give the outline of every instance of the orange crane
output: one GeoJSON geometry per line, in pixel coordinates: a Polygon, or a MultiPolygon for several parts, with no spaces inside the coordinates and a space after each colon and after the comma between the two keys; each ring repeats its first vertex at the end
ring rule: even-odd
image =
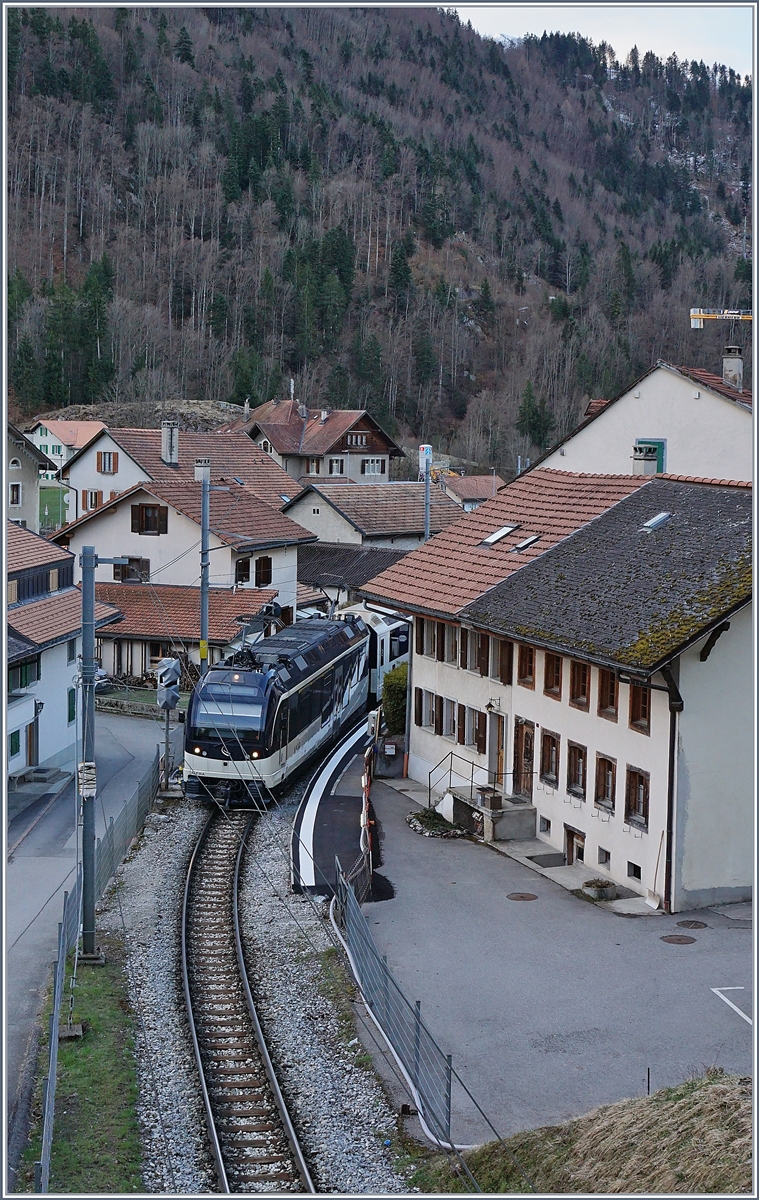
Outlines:
{"type": "Polygon", "coordinates": [[[704,329],[704,320],[728,320],[732,322],[752,320],[752,310],[725,310],[690,308],[690,315],[691,329],[704,329]]]}

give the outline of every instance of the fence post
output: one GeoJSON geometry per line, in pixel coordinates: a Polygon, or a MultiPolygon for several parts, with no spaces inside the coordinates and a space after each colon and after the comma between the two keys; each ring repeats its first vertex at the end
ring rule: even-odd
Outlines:
{"type": "Polygon", "coordinates": [[[34,1164],[34,1189],[35,1193],[40,1194],[42,1191],[42,1165],[41,1161],[36,1161],[34,1164]]]}

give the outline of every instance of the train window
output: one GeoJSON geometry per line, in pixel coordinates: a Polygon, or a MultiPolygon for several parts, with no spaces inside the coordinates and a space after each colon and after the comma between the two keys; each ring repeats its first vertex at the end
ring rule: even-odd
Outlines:
{"type": "Polygon", "coordinates": [[[384,637],[380,639],[380,665],[384,665],[385,661],[385,641],[384,637]]]}

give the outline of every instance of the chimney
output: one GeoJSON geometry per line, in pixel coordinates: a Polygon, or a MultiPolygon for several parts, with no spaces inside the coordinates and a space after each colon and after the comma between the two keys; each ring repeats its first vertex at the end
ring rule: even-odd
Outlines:
{"type": "Polygon", "coordinates": [[[195,461],[194,477],[196,482],[202,482],[204,478],[210,479],[210,457],[197,457],[195,461]]]}
{"type": "Polygon", "coordinates": [[[328,420],[329,410],[323,408],[321,411],[321,416],[320,423],[323,425],[328,420]]]}
{"type": "Polygon", "coordinates": [[[294,380],[291,376],[289,383],[289,393],[291,403],[294,399],[294,380]]]}
{"type": "Polygon", "coordinates": [[[178,466],[179,462],[178,431],[178,421],[164,420],[161,425],[161,459],[166,465],[178,466]]]}
{"type": "Polygon", "coordinates": [[[308,410],[306,406],[301,402],[299,402],[297,408],[298,415],[303,419],[308,419],[308,410]]]}
{"type": "Polygon", "coordinates": [[[244,419],[246,423],[249,418],[250,414],[250,402],[249,397],[246,397],[244,403],[244,419]]]}
{"type": "Polygon", "coordinates": [[[743,391],[743,363],[741,347],[736,345],[728,345],[724,348],[722,360],[722,376],[723,382],[741,392],[743,391]]]}

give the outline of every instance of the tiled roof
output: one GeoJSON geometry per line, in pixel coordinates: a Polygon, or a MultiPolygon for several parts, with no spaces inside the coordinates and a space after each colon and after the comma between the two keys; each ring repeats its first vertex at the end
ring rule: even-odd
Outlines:
{"type": "Polygon", "coordinates": [[[742,405],[752,408],[752,392],[747,389],[740,390],[725,382],[720,375],[700,369],[684,366],[679,366],[675,369],[696,383],[699,383],[717,393],[742,405]]]}
{"type": "Polygon", "coordinates": [[[43,419],[36,422],[30,431],[32,432],[41,426],[47,429],[56,441],[76,450],[83,448],[97,433],[106,428],[105,424],[100,421],[83,421],[47,420],[43,419]]]}
{"type": "Polygon", "coordinates": [[[653,670],[751,598],[752,493],[744,487],[706,486],[657,477],[463,609],[462,616],[485,629],[581,656],[645,672],[653,670]],[[662,512],[671,516],[655,529],[644,530],[645,523],[662,512]]]}
{"type": "Polygon", "coordinates": [[[405,556],[406,551],[387,548],[376,548],[346,544],[316,543],[299,549],[298,558],[298,580],[309,584],[320,585],[324,587],[341,585],[347,588],[358,587],[405,556]]]}
{"type": "Polygon", "coordinates": [[[278,454],[309,456],[321,456],[329,452],[361,418],[368,420],[387,442],[392,456],[402,456],[402,451],[389,436],[385,434],[365,410],[349,410],[307,409],[307,417],[300,416],[296,401],[271,401],[254,409],[247,421],[243,418],[224,426],[222,432],[242,431],[252,433],[259,430],[268,439],[278,454]],[[326,419],[322,419],[323,412],[327,414],[326,419]]]}
{"type": "MultiPolygon", "coordinates": [[[[107,635],[115,638],[164,639],[197,643],[200,637],[200,589],[196,587],[161,584],[117,583],[96,583],[96,599],[118,607],[125,617],[108,628],[107,635]]],[[[277,589],[229,589],[209,588],[209,642],[224,646],[240,635],[241,627],[234,619],[238,616],[257,613],[263,605],[276,599],[277,589]]]]}
{"type": "Polygon", "coordinates": [[[6,640],[7,654],[7,659],[9,664],[36,654],[39,651],[37,645],[28,639],[13,633],[9,626],[6,640]]]}
{"type": "MultiPolygon", "coordinates": [[[[247,488],[232,483],[222,491],[212,489],[210,493],[210,531],[221,541],[238,549],[264,548],[315,540],[315,535],[260,499],[247,488]]],[[[201,484],[181,475],[168,482],[140,483],[64,527],[56,534],[56,538],[69,538],[72,531],[89,520],[96,519],[107,510],[143,492],[167,504],[199,524],[201,519],[201,484]]]]}
{"type": "MultiPolygon", "coordinates": [[[[146,472],[146,479],[172,483],[179,477],[194,481],[195,458],[211,457],[211,479],[216,483],[223,479],[229,482],[240,482],[273,507],[281,508],[286,498],[293,499],[302,490],[299,484],[249,438],[243,433],[228,434],[178,431],[178,467],[168,466],[161,458],[161,429],[108,429],[108,436],[146,472]]],[[[63,469],[63,474],[69,472],[73,459],[63,469]]]]}
{"type": "Polygon", "coordinates": [[[610,403],[609,399],[598,398],[590,400],[585,410],[584,416],[591,417],[596,415],[606,407],[610,403]]]}
{"type": "Polygon", "coordinates": [[[296,604],[298,609],[308,606],[325,606],[329,603],[328,599],[322,591],[305,583],[297,582],[296,604]]]}
{"type": "Polygon", "coordinates": [[[749,481],[743,481],[713,478],[698,477],[679,474],[662,473],[655,477],[662,479],[667,479],[672,481],[689,483],[736,488],[752,489],[752,483],[749,481]]]}
{"type": "Polygon", "coordinates": [[[467,476],[447,475],[443,477],[441,481],[447,490],[455,493],[462,501],[483,500],[491,498],[497,490],[505,485],[505,481],[497,475],[488,474],[467,476]]]}
{"type": "MultiPolygon", "coordinates": [[[[334,484],[322,483],[312,486],[313,492],[323,497],[357,529],[366,537],[390,537],[398,535],[424,534],[424,483],[410,482],[389,482],[377,484],[334,484]]],[[[436,533],[461,517],[461,507],[435,487],[431,491],[430,530],[436,533]]]]}
{"type": "MultiPolygon", "coordinates": [[[[74,587],[22,605],[10,611],[9,629],[41,647],[77,633],[82,627],[82,598],[80,588],[74,587]]],[[[117,615],[118,610],[108,604],[95,603],[95,625],[107,623],[117,615]]]]}
{"type": "Polygon", "coordinates": [[[488,501],[412,552],[360,589],[365,597],[415,610],[451,616],[512,573],[647,482],[643,476],[577,474],[541,468],[520,476],[488,501]],[[519,527],[492,545],[482,545],[484,538],[513,523],[519,527]],[[537,533],[541,539],[523,551],[514,550],[519,543],[537,533]]]}
{"type": "Polygon", "coordinates": [[[7,552],[6,573],[11,574],[25,569],[50,565],[69,560],[74,556],[56,544],[11,521],[7,521],[7,552]]]}

